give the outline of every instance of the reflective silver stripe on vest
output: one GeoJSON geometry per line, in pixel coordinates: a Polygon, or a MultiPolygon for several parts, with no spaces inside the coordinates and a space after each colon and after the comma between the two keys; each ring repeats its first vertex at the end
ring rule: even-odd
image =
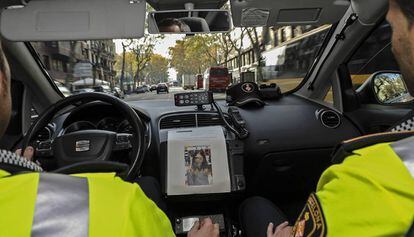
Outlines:
{"type": "Polygon", "coordinates": [[[395,152],[401,159],[408,170],[411,174],[414,179],[414,136],[413,136],[411,137],[410,137],[394,143],[391,146],[395,152]]]}
{"type": "Polygon", "coordinates": [[[88,180],[85,178],[74,177],[66,175],[53,174],[49,173],[41,173],[39,182],[31,236],[36,237],[84,237],[88,237],[89,215],[89,199],[88,180]]]}

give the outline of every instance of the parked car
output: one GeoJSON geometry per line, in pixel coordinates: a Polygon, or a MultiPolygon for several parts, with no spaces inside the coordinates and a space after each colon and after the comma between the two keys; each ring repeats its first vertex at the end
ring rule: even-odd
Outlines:
{"type": "Polygon", "coordinates": [[[115,96],[121,99],[124,99],[125,96],[123,91],[119,88],[118,87],[114,87],[113,91],[112,92],[114,95],[115,96]]]}
{"type": "Polygon", "coordinates": [[[157,93],[158,94],[162,92],[169,93],[168,85],[165,83],[160,83],[158,84],[156,89],[157,93]]]}
{"type": "Polygon", "coordinates": [[[107,85],[101,85],[99,86],[94,86],[93,89],[95,92],[101,92],[113,95],[113,94],[110,87],[107,85]]]}
{"type": "Polygon", "coordinates": [[[148,91],[146,87],[142,86],[138,86],[135,91],[135,93],[146,93],[148,91]]]}
{"type": "Polygon", "coordinates": [[[157,85],[153,84],[155,85],[152,85],[150,86],[150,90],[151,92],[156,90],[157,89],[157,85]]]}
{"type": "Polygon", "coordinates": [[[172,81],[171,80],[168,84],[169,86],[174,87],[178,87],[179,86],[179,82],[176,80],[172,81]]]}
{"type": "Polygon", "coordinates": [[[75,94],[84,93],[91,92],[95,92],[95,90],[91,88],[85,88],[81,89],[78,89],[73,91],[72,93],[75,94]]]}
{"type": "Polygon", "coordinates": [[[62,94],[66,97],[70,96],[71,94],[71,93],[67,87],[66,87],[61,83],[58,81],[54,81],[56,85],[62,94]]]}
{"type": "Polygon", "coordinates": [[[147,91],[145,92],[150,92],[150,87],[146,85],[141,86],[147,91]]]}

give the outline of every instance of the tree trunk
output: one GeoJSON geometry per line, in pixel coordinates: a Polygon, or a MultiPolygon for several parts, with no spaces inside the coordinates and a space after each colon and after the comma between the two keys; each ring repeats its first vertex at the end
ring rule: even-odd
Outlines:
{"type": "Polygon", "coordinates": [[[256,45],[254,48],[254,52],[256,56],[257,60],[257,83],[261,83],[263,80],[262,61],[262,54],[259,45],[256,45]]]}
{"type": "Polygon", "coordinates": [[[261,43],[258,36],[257,32],[255,28],[253,28],[253,32],[247,30],[247,33],[252,45],[254,54],[255,54],[257,61],[257,82],[259,83],[263,81],[263,75],[261,62],[262,58],[262,52],[261,43]]]}
{"type": "Polygon", "coordinates": [[[140,66],[138,65],[137,64],[137,69],[134,76],[134,87],[135,89],[138,85],[140,78],[139,74],[140,70],[140,66]]]}
{"type": "Polygon", "coordinates": [[[120,86],[121,91],[124,91],[124,85],[123,85],[125,74],[125,68],[126,52],[126,48],[123,44],[122,64],[121,74],[120,81],[120,86]]]}
{"type": "Polygon", "coordinates": [[[70,41],[69,44],[70,48],[69,57],[68,63],[69,61],[69,67],[67,71],[67,74],[65,78],[65,86],[68,88],[70,88],[70,83],[73,82],[74,74],[74,69],[76,62],[76,49],[77,41],[70,41]]]}
{"type": "Polygon", "coordinates": [[[242,62],[242,56],[241,52],[238,52],[237,63],[238,61],[238,66],[239,76],[240,82],[244,82],[242,79],[242,64],[241,66],[242,62]]]}

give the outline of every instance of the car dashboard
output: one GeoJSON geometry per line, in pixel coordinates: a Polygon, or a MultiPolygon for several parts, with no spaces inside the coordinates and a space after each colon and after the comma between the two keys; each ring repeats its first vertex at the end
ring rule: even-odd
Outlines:
{"type": "MultiPolygon", "coordinates": [[[[245,121],[250,135],[245,139],[241,140],[244,146],[245,174],[248,187],[255,191],[268,193],[275,192],[275,185],[288,192],[294,192],[304,189],[308,190],[316,188],[316,183],[320,175],[330,164],[330,155],[334,147],[342,141],[359,136],[360,132],[350,120],[338,112],[324,105],[293,95],[288,95],[279,100],[267,101],[264,107],[248,107],[238,108],[241,116],[245,121]]],[[[153,141],[150,154],[155,158],[159,160],[158,164],[162,164],[166,156],[162,150],[162,144],[167,141],[168,130],[189,127],[224,125],[213,108],[206,106],[204,111],[197,111],[195,107],[174,107],[174,101],[160,100],[158,101],[139,101],[129,102],[132,107],[145,111],[151,119],[151,127],[153,131],[153,141]]],[[[229,106],[224,101],[217,101],[224,112],[228,112],[229,106]]],[[[161,178],[164,174],[163,167],[160,167],[161,178]]]]}
{"type": "MultiPolygon", "coordinates": [[[[294,95],[288,95],[279,100],[269,101],[262,107],[243,107],[238,109],[249,133],[247,139],[237,139],[243,146],[243,154],[244,164],[243,173],[246,179],[246,187],[258,193],[262,192],[271,193],[275,186],[279,187],[286,192],[294,192],[304,189],[315,188],[316,182],[323,170],[330,165],[330,157],[333,147],[340,142],[360,135],[359,131],[350,120],[331,108],[325,106],[294,95]]],[[[165,165],[167,157],[165,149],[168,138],[168,131],[176,129],[215,126],[225,127],[223,121],[214,108],[209,105],[204,105],[204,110],[200,110],[195,107],[176,107],[173,100],[128,101],[146,125],[147,150],[141,174],[155,176],[161,180],[165,179],[165,165]]],[[[39,138],[56,135],[63,133],[89,129],[100,129],[117,132],[126,133],[130,132],[129,124],[115,111],[109,105],[99,102],[93,102],[77,108],[56,117],[52,123],[43,131],[39,134],[39,138]]],[[[232,122],[228,112],[229,107],[225,101],[219,99],[218,104],[222,109],[227,121],[232,122]]],[[[230,130],[224,130],[230,135],[230,130]]]]}

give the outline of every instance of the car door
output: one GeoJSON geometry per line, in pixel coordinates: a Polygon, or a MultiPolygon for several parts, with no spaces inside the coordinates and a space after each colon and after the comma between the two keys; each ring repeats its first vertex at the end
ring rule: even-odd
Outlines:
{"type": "MultiPolygon", "coordinates": [[[[348,61],[340,68],[339,73],[341,77],[341,84],[342,95],[344,99],[344,109],[345,115],[355,123],[364,134],[367,134],[386,131],[394,126],[410,112],[414,106],[413,100],[409,99],[408,101],[402,102],[396,99],[385,102],[381,100],[378,90],[374,89],[374,84],[379,77],[392,74],[396,77],[399,73],[399,68],[396,60],[392,52],[391,40],[392,34],[391,28],[388,22],[383,20],[372,32],[369,36],[357,49],[348,61]]],[[[393,95],[392,88],[384,88],[388,91],[386,97],[397,97],[397,95],[393,95]]],[[[404,83],[402,83],[402,89],[407,93],[406,88],[404,83]]],[[[388,87],[395,87],[396,85],[392,83],[388,87]]]]}

